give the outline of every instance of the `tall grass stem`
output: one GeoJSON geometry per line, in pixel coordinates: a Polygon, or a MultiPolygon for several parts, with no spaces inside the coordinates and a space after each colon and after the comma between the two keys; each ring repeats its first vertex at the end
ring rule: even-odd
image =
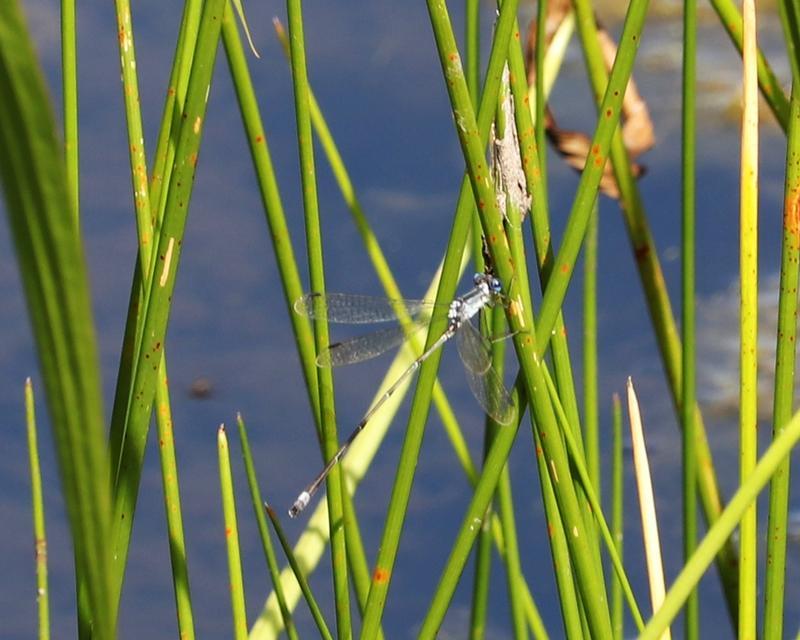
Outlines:
{"type": "MultiPolygon", "coordinates": [[[[758,100],[758,91],[756,69],[756,21],[754,0],[743,0],[743,97],[744,105],[742,117],[740,182],[741,195],[740,216],[740,285],[741,289],[740,310],[740,484],[744,484],[753,472],[758,454],[758,355],[758,100]]],[[[757,506],[755,502],[744,514],[740,526],[739,602],[738,636],[740,640],[755,640],[757,620],[757,567],[758,549],[757,506]]]]}
{"type": "Polygon", "coordinates": [[[238,531],[238,525],[228,442],[224,425],[218,428],[217,439],[220,486],[224,520],[224,529],[229,575],[229,586],[233,623],[233,637],[237,640],[247,640],[247,625],[245,599],[238,531]]]}
{"type": "MultiPolygon", "coordinates": [[[[775,377],[773,405],[773,439],[778,436],[791,417],[794,399],[797,326],[797,294],[800,258],[800,84],[795,82],[792,89],[791,112],[788,131],[782,236],[775,377]]],[[[786,554],[791,466],[791,458],[786,458],[770,483],[770,492],[765,572],[763,637],[768,640],[776,640],[783,637],[783,627],[785,600],[786,554]]]]}
{"type": "Polygon", "coordinates": [[[41,471],[40,465],[34,395],[31,379],[26,378],[24,393],[25,399],[26,427],[30,469],[33,524],[37,587],[38,640],[49,640],[50,632],[47,537],[46,533],[41,471]]]}

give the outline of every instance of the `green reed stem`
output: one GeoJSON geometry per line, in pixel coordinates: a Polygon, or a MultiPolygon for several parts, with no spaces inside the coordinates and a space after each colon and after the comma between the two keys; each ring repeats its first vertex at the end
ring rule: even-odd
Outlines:
{"type": "Polygon", "coordinates": [[[286,602],[280,576],[280,571],[266,520],[265,512],[262,506],[264,504],[259,487],[245,423],[241,415],[237,413],[236,417],[239,436],[251,500],[268,569],[278,602],[285,630],[290,640],[295,640],[299,637],[290,611],[286,602]]]}
{"type": "MultiPolygon", "coordinates": [[[[182,638],[194,638],[194,626],[188,573],[187,556],[181,509],[179,482],[169,395],[166,357],[162,356],[158,371],[155,401],[164,500],[169,536],[170,554],[179,630],[182,638]]],[[[160,218],[160,214],[153,217],[153,209],[149,194],[148,178],[138,83],[134,39],[129,2],[125,0],[115,0],[124,102],[126,117],[133,197],[138,232],[139,264],[150,265],[154,232],[154,220],[160,218]]]]}
{"type": "MultiPolygon", "coordinates": [[[[506,545],[506,572],[512,623],[515,638],[528,638],[519,586],[525,581],[522,572],[509,472],[507,463],[501,473],[496,494],[506,545]]],[[[505,229],[511,255],[516,265],[527,265],[523,235],[523,214],[514,198],[506,191],[503,195],[505,199],[505,214],[507,223],[505,229]]],[[[510,88],[504,80],[501,93],[503,104],[498,111],[506,122],[502,122],[500,116],[496,120],[496,137],[514,136],[513,108],[509,102],[511,98],[510,88]]],[[[523,304],[532,309],[527,268],[523,267],[516,271],[523,296],[523,304]]],[[[505,348],[505,342],[495,339],[493,346],[493,366],[502,377],[505,348]]],[[[505,333],[504,312],[503,308],[494,308],[493,314],[492,336],[500,336],[505,333]]],[[[490,422],[488,423],[496,438],[496,432],[501,426],[490,422]]],[[[500,167],[498,171],[509,171],[508,167],[500,167]]],[[[510,181],[514,178],[510,176],[505,177],[510,181]]]]}
{"type": "MultiPolygon", "coordinates": [[[[657,251],[643,205],[621,137],[618,133],[612,140],[611,159],[621,195],[621,210],[654,330],[676,412],[680,410],[682,403],[682,385],[681,344],[657,251]]],[[[696,441],[698,468],[698,489],[707,520],[712,523],[723,508],[713,463],[699,407],[695,405],[696,441]]],[[[577,21],[593,90],[598,100],[607,87],[607,74],[602,62],[593,10],[584,0],[575,0],[577,21]]],[[[735,569],[738,565],[737,550],[728,542],[718,558],[717,565],[731,619],[736,619],[738,577],[735,569]]],[[[621,47],[626,44],[623,37],[621,47]]]]}
{"type": "MultiPolygon", "coordinates": [[[[781,127],[785,132],[788,126],[790,106],[781,82],[772,70],[766,58],[759,49],[757,53],[757,63],[758,82],[761,94],[781,127]]],[[[736,3],[732,0],[710,0],[710,4],[720,18],[720,22],[727,32],[733,44],[741,54],[743,46],[743,24],[742,15],[736,3]]]]}
{"type": "MultiPolygon", "coordinates": [[[[696,363],[695,346],[695,256],[696,150],[696,98],[697,0],[684,0],[682,87],[682,247],[681,287],[682,335],[682,384],[681,427],[682,431],[683,547],[684,564],[691,557],[697,545],[697,461],[694,408],[696,402],[695,367],[696,363]]],[[[684,634],[687,640],[697,640],[699,636],[699,603],[698,596],[695,591],[688,599],[684,617],[684,634]]]]}
{"type": "MultiPolygon", "coordinates": [[[[317,138],[326,155],[332,171],[369,257],[388,298],[398,300],[404,298],[394,277],[385,256],[365,214],[340,153],[310,86],[309,87],[309,102],[312,124],[317,138]]],[[[463,466],[469,455],[460,427],[442,387],[437,379],[433,392],[433,399],[445,429],[463,466]]],[[[288,40],[282,26],[279,21],[273,20],[276,33],[288,57],[288,40]]],[[[411,334],[407,341],[413,346],[417,356],[422,353],[422,344],[418,336],[411,334]]],[[[309,361],[315,370],[314,358],[310,357],[309,361]]],[[[400,322],[406,322],[408,318],[401,315],[400,322]]]]}
{"type": "Polygon", "coordinates": [[[229,574],[229,584],[234,632],[233,637],[237,640],[247,640],[247,625],[245,600],[238,532],[238,528],[228,443],[224,425],[218,428],[217,440],[220,484],[224,521],[224,528],[229,574]]]}
{"type": "MultiPolygon", "coordinates": [[[[486,517],[482,520],[481,529],[475,549],[474,572],[471,600],[469,630],[469,639],[478,640],[485,637],[488,608],[488,598],[491,574],[492,552],[492,536],[491,525],[493,512],[491,502],[487,510],[486,517]]],[[[484,451],[486,451],[489,439],[488,430],[484,437],[484,451]]]]}
{"type": "MultiPolygon", "coordinates": [[[[600,116],[591,147],[592,151],[582,174],[555,262],[555,266],[544,294],[537,324],[539,332],[545,342],[555,323],[574,269],[576,259],[584,238],[597,194],[597,188],[610,152],[612,138],[617,130],[624,92],[630,76],[643,27],[648,0],[630,3],[616,58],[598,111],[600,116]]],[[[597,63],[602,64],[602,57],[598,56],[597,63]]],[[[576,2],[577,8],[583,2],[576,2]]]]}
{"type": "Polygon", "coordinates": [[[158,378],[175,281],[202,134],[208,95],[225,4],[222,0],[209,0],[204,7],[181,126],[177,135],[176,158],[171,176],[163,222],[160,230],[157,250],[152,253],[149,267],[146,271],[149,275],[138,352],[136,356],[130,408],[120,439],[120,451],[115,474],[114,534],[112,540],[115,582],[114,602],[118,600],[123,578],[140,479],[147,435],[158,378]]]}
{"type": "MultiPolygon", "coordinates": [[[[529,90],[526,71],[518,35],[512,41],[509,48],[510,83],[514,102],[515,121],[519,140],[521,158],[528,191],[532,200],[530,219],[537,259],[540,284],[546,289],[552,269],[553,259],[546,191],[535,134],[540,130],[534,128],[528,101],[529,90]]],[[[569,637],[579,637],[581,633],[581,617],[574,582],[564,568],[570,566],[569,553],[546,463],[543,457],[537,456],[543,500],[549,524],[554,532],[550,539],[563,619],[569,637]]],[[[557,383],[572,425],[578,430],[580,424],[565,325],[560,311],[551,338],[553,361],[557,383]]],[[[521,288],[524,296],[523,303],[526,308],[532,308],[527,281],[521,288]]],[[[597,544],[592,544],[593,554],[599,576],[602,569],[597,544]]],[[[588,507],[583,501],[583,514],[586,524],[594,529],[588,507]]],[[[509,226],[512,251],[516,245],[516,228],[513,224],[509,226]]],[[[544,85],[541,94],[546,97],[544,85]]]]}
{"type": "Polygon", "coordinates": [[[551,550],[552,568],[558,591],[563,627],[563,638],[580,638],[586,637],[583,627],[584,619],[572,569],[568,546],[566,542],[567,536],[559,511],[552,479],[548,468],[539,434],[534,429],[534,444],[537,466],[540,478],[540,486],[546,519],[546,529],[551,540],[551,550]]]}
{"type": "MultiPolygon", "coordinates": [[[[371,579],[369,568],[366,562],[366,554],[358,526],[352,496],[345,491],[344,496],[344,525],[346,529],[348,559],[350,570],[350,575],[356,595],[359,609],[362,619],[368,598],[371,579]]],[[[384,636],[382,629],[378,629],[377,640],[383,640],[384,636]]]]}
{"type": "MultiPolygon", "coordinates": [[[[754,0],[743,0],[744,25],[743,40],[743,85],[744,105],[742,119],[740,183],[741,194],[740,217],[740,340],[740,485],[747,481],[755,467],[758,454],[757,430],[758,420],[757,404],[758,399],[758,208],[758,92],[754,58],[756,33],[754,0]]],[[[743,515],[740,525],[739,610],[738,638],[755,640],[757,619],[757,555],[758,549],[757,508],[755,502],[743,515]]]]}
{"type": "MultiPolygon", "coordinates": [[[[797,292],[798,280],[797,264],[800,260],[800,227],[797,220],[798,196],[800,189],[800,172],[794,159],[800,154],[800,140],[798,122],[800,115],[800,62],[797,55],[800,50],[800,13],[794,2],[780,2],[779,7],[793,78],[790,115],[788,126],[786,173],[784,192],[783,238],[781,252],[781,265],[774,395],[773,402],[773,439],[791,417],[794,391],[797,297],[790,292],[797,292]]],[[[768,640],[783,638],[785,596],[786,552],[791,464],[791,458],[787,458],[771,481],[764,586],[764,606],[763,637],[768,640]]]]}
{"type": "MultiPolygon", "coordinates": [[[[791,417],[794,394],[797,321],[798,264],[800,260],[800,153],[800,86],[796,82],[793,87],[788,131],[781,262],[773,416],[773,439],[777,438],[791,417]]],[[[765,639],[783,638],[787,530],[791,460],[787,457],[771,480],[766,559],[763,635],[765,639]]]]}
{"type": "Polygon", "coordinates": [[[547,0],[537,2],[535,63],[536,73],[535,134],[536,145],[538,149],[538,164],[540,168],[541,184],[541,189],[547,203],[547,151],[545,121],[545,109],[547,101],[547,93],[545,89],[545,72],[546,38],[546,24],[548,4],[547,0]]]}
{"type": "MultiPolygon", "coordinates": [[[[223,38],[232,75],[255,166],[271,236],[281,278],[285,301],[297,344],[308,394],[318,433],[321,433],[320,409],[313,334],[308,319],[293,312],[293,304],[303,293],[275,176],[252,83],[238,30],[232,20],[227,19],[223,24],[223,38]]],[[[369,587],[369,572],[358,526],[348,494],[343,492],[345,511],[344,525],[346,538],[350,541],[347,547],[347,556],[353,575],[353,581],[362,611],[369,587]]],[[[277,30],[288,51],[288,43],[279,22],[274,21],[277,30]]],[[[315,103],[309,86],[309,96],[313,119],[315,103]]],[[[315,562],[308,567],[309,572],[316,566],[315,562]]]]}
{"type": "MultiPolygon", "coordinates": [[[[619,395],[615,393],[612,398],[612,441],[611,492],[612,532],[616,551],[620,559],[624,559],[624,472],[625,468],[623,453],[624,447],[621,404],[619,395]]],[[[612,581],[610,598],[612,627],[614,640],[622,640],[624,636],[624,621],[622,584],[618,576],[614,575],[612,581]]]]}
{"type": "Polygon", "coordinates": [[[787,56],[789,60],[792,71],[793,83],[800,81],[800,8],[796,3],[786,0],[782,0],[778,5],[780,17],[787,49],[787,56]]]}
{"type": "MultiPolygon", "coordinates": [[[[282,283],[285,301],[298,348],[309,398],[318,432],[321,432],[319,401],[313,334],[308,319],[293,312],[293,304],[302,294],[299,273],[292,246],[256,98],[239,34],[230,14],[226,14],[226,20],[223,24],[223,39],[249,143],[255,166],[282,283]]],[[[359,543],[360,537],[356,519],[345,514],[344,522],[346,538],[351,541],[347,546],[347,555],[350,567],[354,572],[354,585],[358,594],[366,598],[369,578],[365,555],[359,543]]],[[[284,30],[276,19],[274,24],[288,57],[289,45],[284,30]]],[[[309,97],[312,122],[318,110],[309,86],[309,97]]],[[[343,495],[346,508],[350,500],[349,495],[343,495]]]]}
{"type": "Polygon", "coordinates": [[[738,525],[744,514],[753,504],[761,491],[776,473],[781,464],[800,440],[800,413],[796,413],[786,426],[784,430],[773,440],[746,481],[737,490],[698,546],[694,555],[684,567],[671,586],[661,607],[651,619],[640,636],[640,640],[653,640],[660,637],[663,632],[672,622],[684,604],[690,593],[694,590],[708,568],[738,525]]]}
{"type": "Polygon", "coordinates": [[[165,188],[169,183],[174,161],[177,137],[173,135],[173,129],[178,131],[185,101],[203,6],[202,0],[186,0],[179,30],[160,126],[156,149],[151,168],[151,204],[156,222],[153,237],[157,237],[166,202],[167,192],[165,188]]]}
{"type": "Polygon", "coordinates": [[[161,473],[164,496],[164,504],[167,523],[170,557],[175,595],[178,627],[181,640],[194,638],[195,634],[188,571],[188,564],[183,523],[178,470],[172,417],[168,387],[168,379],[164,355],[159,370],[160,374],[156,391],[156,423],[159,447],[161,473]]]}
{"type": "Polygon", "coordinates": [[[523,407],[519,401],[523,398],[515,384],[512,396],[520,411],[513,422],[498,430],[494,444],[485,460],[483,469],[449,556],[417,638],[424,639],[436,637],[461,574],[468,558],[471,546],[478,534],[489,503],[495,490],[520,424],[520,418],[523,407]]]}
{"type": "Polygon", "coordinates": [[[547,369],[545,367],[545,380],[553,402],[570,455],[571,461],[575,468],[602,536],[606,544],[606,549],[629,605],[633,617],[639,631],[644,627],[644,623],[624,567],[621,556],[616,551],[616,542],[607,524],[599,497],[593,486],[584,460],[578,447],[573,428],[568,424],[566,414],[558,396],[555,385],[547,369]]]}
{"type": "MultiPolygon", "coordinates": [[[[386,292],[388,297],[398,299],[402,297],[376,239],[370,228],[332,136],[311,91],[309,95],[312,123],[319,140],[326,153],[345,200],[352,214],[355,223],[386,292]]],[[[434,387],[433,397],[447,432],[465,471],[474,485],[476,474],[457,422],[437,380],[434,387]]],[[[526,616],[535,629],[542,629],[541,622],[526,585],[523,584],[523,599],[526,616]]],[[[502,534],[499,528],[499,521],[495,516],[492,529],[495,542],[502,548],[502,534]]],[[[285,49],[289,49],[285,34],[279,22],[274,21],[277,34],[285,49]]],[[[417,355],[421,352],[417,344],[417,355]]],[[[412,344],[417,341],[412,337],[412,344]]]]}
{"type": "Polygon", "coordinates": [[[465,69],[468,87],[472,101],[477,109],[480,87],[480,0],[465,0],[465,58],[466,62],[465,69]]]}
{"type": "Polygon", "coordinates": [[[227,12],[222,31],[226,54],[253,162],[279,273],[286,309],[297,345],[308,395],[318,432],[321,430],[319,415],[319,397],[317,381],[317,368],[315,363],[314,336],[308,319],[294,312],[293,303],[303,295],[303,289],[283,207],[260,111],[240,36],[231,14],[227,12]]]}
{"type": "MultiPolygon", "coordinates": [[[[309,103],[309,86],[306,65],[302,8],[300,0],[287,0],[287,8],[290,42],[291,63],[301,176],[310,284],[310,290],[319,293],[325,293],[324,264],[309,103]]],[[[345,539],[345,530],[341,525],[343,518],[343,480],[340,466],[336,465],[326,480],[331,538],[331,557],[334,587],[338,637],[341,640],[352,637],[345,539]]],[[[332,373],[328,367],[322,367],[317,370],[321,424],[321,442],[324,461],[331,460],[338,448],[332,373]]],[[[330,343],[327,322],[318,316],[313,324],[316,352],[321,352],[330,343]]]]}
{"type": "Polygon", "coordinates": [[[30,468],[34,539],[37,585],[38,640],[49,640],[50,636],[47,543],[41,473],[39,458],[37,431],[35,412],[34,394],[31,379],[26,378],[24,394],[25,398],[26,426],[30,468]]]}
{"type": "Polygon", "coordinates": [[[62,93],[64,128],[64,145],[66,173],[71,199],[71,210],[78,225],[80,218],[79,142],[78,113],[77,45],[76,4],[75,0],[61,0],[61,65],[62,93]]]}
{"type": "Polygon", "coordinates": [[[599,496],[601,492],[598,402],[597,316],[597,264],[599,216],[596,203],[589,221],[584,248],[583,311],[583,360],[584,394],[583,437],[585,445],[587,469],[593,487],[599,496]]]}
{"type": "MultiPolygon", "coordinates": [[[[408,502],[419,450],[429,407],[430,397],[441,353],[440,351],[431,355],[420,369],[410,415],[378,556],[362,631],[362,638],[374,637],[383,612],[399,541],[400,532],[408,502]]],[[[516,0],[508,0],[502,9],[496,25],[496,30],[488,65],[484,90],[481,97],[479,138],[485,148],[495,107],[505,58],[515,16],[516,0]]],[[[470,199],[469,182],[465,179],[462,184],[436,299],[440,302],[452,300],[456,289],[458,267],[469,232],[474,201],[470,199]]],[[[446,318],[434,316],[430,326],[426,348],[441,334],[446,324],[446,318]]]]}
{"type": "MultiPolygon", "coordinates": [[[[469,639],[478,640],[485,637],[492,561],[492,526],[493,506],[490,501],[482,521],[475,551],[474,572],[470,613],[469,639]]],[[[490,329],[489,335],[500,336],[505,328],[503,312],[499,306],[491,310],[488,321],[481,324],[489,324],[490,329]]],[[[483,458],[485,460],[495,438],[497,425],[490,417],[485,416],[483,458]]],[[[492,368],[498,369],[498,375],[502,378],[503,353],[500,341],[492,344],[492,368]]],[[[517,635],[516,616],[512,610],[512,625],[517,635]]],[[[506,536],[507,550],[511,549],[506,536]]]]}
{"type": "MultiPolygon", "coordinates": [[[[552,474],[560,480],[554,485],[566,526],[574,535],[568,537],[572,559],[577,573],[577,581],[583,596],[590,627],[600,634],[610,630],[604,585],[593,556],[590,540],[573,485],[565,449],[556,434],[557,427],[554,414],[543,383],[541,363],[536,351],[531,311],[520,304],[519,291],[508,246],[504,239],[503,226],[496,202],[492,182],[486,170],[482,147],[473,111],[470,104],[451,24],[445,6],[438,2],[431,1],[428,6],[441,63],[462,149],[489,250],[501,281],[509,283],[509,296],[515,308],[509,308],[508,318],[525,383],[525,389],[532,399],[536,427],[542,434],[542,443],[552,468],[552,474]]],[[[463,539],[464,545],[471,542],[467,539],[463,539]]]]}
{"type": "Polygon", "coordinates": [[[306,578],[294,555],[277,516],[272,508],[266,502],[264,506],[291,568],[307,603],[313,619],[320,633],[320,636],[325,640],[332,640],[333,637],[328,628],[306,578]]]}

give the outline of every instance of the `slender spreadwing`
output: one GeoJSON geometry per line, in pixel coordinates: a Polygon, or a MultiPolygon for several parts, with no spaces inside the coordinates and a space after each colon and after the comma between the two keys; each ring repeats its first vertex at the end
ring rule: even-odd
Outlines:
{"type": "MultiPolygon", "coordinates": [[[[446,342],[455,336],[470,388],[477,401],[488,415],[500,424],[508,424],[514,415],[510,396],[500,377],[491,365],[490,342],[478,332],[470,320],[481,310],[503,299],[499,280],[489,274],[475,273],[473,280],[474,288],[453,300],[447,308],[447,327],[438,339],[408,367],[367,412],[336,453],[317,476],[299,495],[289,511],[290,517],[296,517],[308,504],[334,466],[345,454],[357,436],[365,427],[373,415],[392,395],[404,380],[419,368],[426,359],[446,342]]],[[[360,324],[397,321],[403,309],[414,319],[411,331],[426,326],[436,305],[431,302],[419,300],[397,300],[353,294],[330,293],[324,294],[309,293],[297,300],[293,306],[297,313],[312,318],[321,317],[332,323],[360,324]]],[[[397,325],[330,345],[318,355],[317,365],[323,367],[350,364],[373,358],[402,343],[407,336],[402,326],[397,325]]]]}

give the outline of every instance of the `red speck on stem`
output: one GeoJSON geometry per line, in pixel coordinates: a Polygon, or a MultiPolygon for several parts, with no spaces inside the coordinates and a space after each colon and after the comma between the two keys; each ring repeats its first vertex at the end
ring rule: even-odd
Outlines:
{"type": "Polygon", "coordinates": [[[568,274],[570,269],[569,263],[563,263],[560,267],[560,272],[564,274],[568,274]]]}
{"type": "Polygon", "coordinates": [[[636,247],[635,254],[637,261],[641,261],[645,259],[649,254],[651,250],[647,244],[636,247]]]}
{"type": "Polygon", "coordinates": [[[791,236],[795,248],[800,248],[800,193],[796,187],[790,191],[786,198],[784,206],[784,230],[791,236]]]}
{"type": "Polygon", "coordinates": [[[391,573],[386,569],[380,567],[376,567],[373,577],[373,581],[376,583],[384,583],[388,582],[389,577],[391,573]]]}

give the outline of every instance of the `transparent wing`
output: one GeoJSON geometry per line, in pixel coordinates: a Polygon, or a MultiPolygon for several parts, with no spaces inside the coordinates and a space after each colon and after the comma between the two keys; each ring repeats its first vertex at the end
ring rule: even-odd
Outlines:
{"type": "Polygon", "coordinates": [[[398,314],[404,307],[409,315],[414,316],[428,310],[432,310],[436,305],[430,301],[418,300],[393,300],[385,298],[355,294],[339,293],[308,293],[295,301],[294,306],[295,312],[310,318],[325,317],[329,322],[353,324],[370,323],[393,321],[398,318],[398,314]]]}
{"type": "Polygon", "coordinates": [[[487,414],[500,424],[509,424],[513,416],[513,408],[511,398],[503,382],[491,365],[490,346],[489,341],[479,333],[468,320],[462,324],[457,333],[457,342],[459,354],[465,366],[465,371],[469,387],[478,402],[487,414]]]}
{"type": "MultiPolygon", "coordinates": [[[[321,367],[328,367],[352,364],[373,358],[403,343],[406,338],[406,334],[401,326],[397,326],[377,331],[340,342],[334,343],[320,353],[317,358],[317,365],[321,367]]],[[[428,323],[414,323],[409,330],[413,333],[423,328],[428,323]]]]}

